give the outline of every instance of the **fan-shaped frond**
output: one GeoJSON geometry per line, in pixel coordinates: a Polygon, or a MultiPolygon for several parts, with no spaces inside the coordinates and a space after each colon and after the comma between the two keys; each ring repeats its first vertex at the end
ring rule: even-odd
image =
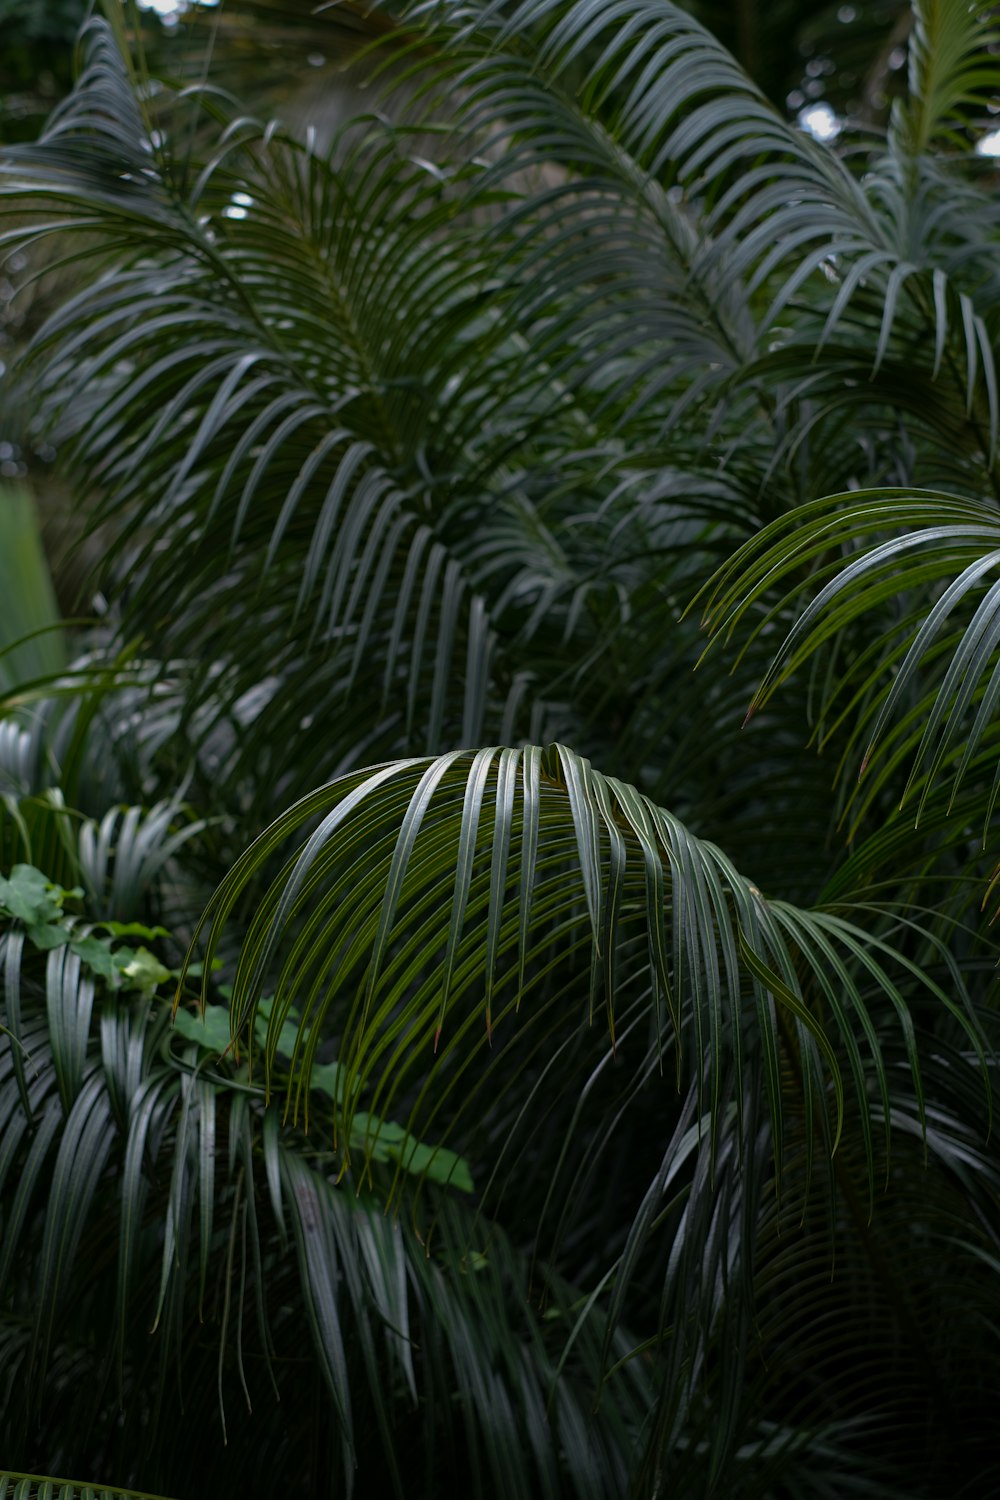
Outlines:
{"type": "MultiPolygon", "coordinates": [[[[253,1052],[252,1026],[264,986],[276,990],[264,1049],[265,1077],[273,1067],[277,1039],[294,1000],[300,1014],[291,1082],[293,1097],[304,1102],[317,1049],[331,1032],[339,1036],[341,1148],[349,1164],[351,1122],[364,1096],[382,1113],[423,1076],[459,1069],[465,1102],[474,1095],[476,1019],[485,1020],[485,1043],[502,1021],[505,1032],[557,955],[589,957],[588,1013],[603,1001],[613,1043],[616,1031],[616,997],[639,983],[660,1058],[672,1052],[678,1079],[691,1059],[708,1059],[704,1085],[714,1131],[732,1102],[742,1110],[746,1087],[764,1091],[780,1157],[783,1065],[799,1071],[806,1109],[828,1151],[835,1149],[845,1106],[838,1050],[843,1048],[854,1089],[849,1108],[858,1112],[871,1158],[869,1083],[860,1045],[869,1053],[877,1087],[886,1088],[871,997],[895,1011],[905,1037],[911,1025],[901,983],[923,985],[979,1046],[977,1022],[957,992],[950,994],[882,936],[863,930],[845,911],[806,911],[766,899],[715,847],[694,838],[673,816],[563,747],[455,752],[437,760],[400,762],[342,778],[294,807],[251,846],[213,897],[206,962],[249,880],[299,828],[313,827],[304,845],[284,866],[254,913],[235,979],[231,1027],[253,1052]],[[891,978],[885,962],[901,966],[900,981],[891,978]]],[[[425,1131],[445,1104],[448,1088],[421,1088],[410,1123],[425,1131]]],[[[907,1051],[919,1099],[919,1061],[911,1041],[907,1051]]]]}

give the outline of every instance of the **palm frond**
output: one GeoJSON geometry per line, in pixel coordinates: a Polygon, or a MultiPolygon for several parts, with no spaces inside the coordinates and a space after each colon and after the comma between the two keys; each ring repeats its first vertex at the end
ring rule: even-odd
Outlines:
{"type": "MultiPolygon", "coordinates": [[[[220,1449],[217,1471],[205,1470],[205,1455],[163,1446],[157,1433],[180,1415],[181,1391],[217,1402],[233,1441],[274,1425],[274,1393],[309,1411],[309,1389],[322,1380],[333,1423],[328,1450],[349,1493],[356,1478],[405,1492],[394,1448],[400,1425],[417,1420],[439,1432],[446,1447],[469,1453],[486,1443],[498,1494],[595,1494],[623,1479],[650,1397],[641,1372],[629,1368],[606,1384],[599,1427],[586,1416],[600,1377],[603,1323],[599,1315],[561,1352],[561,1334],[580,1295],[554,1275],[545,1277],[553,1317],[544,1322],[527,1299],[527,1258],[485,1221],[432,1189],[433,1255],[407,1225],[384,1215],[385,1168],[369,1167],[380,1189],[351,1193],[335,1185],[325,1144],[284,1129],[242,1067],[212,1059],[212,1049],[171,1029],[169,1007],[155,997],[163,966],[135,999],[105,983],[101,948],[76,941],[71,917],[64,942],[39,962],[16,924],[4,931],[4,1029],[0,1043],[0,1086],[6,1102],[0,1134],[0,1175],[16,1183],[0,1239],[4,1292],[0,1337],[4,1349],[6,1441],[12,1456],[30,1452],[41,1429],[54,1456],[73,1452],[69,1434],[89,1430],[95,1462],[128,1478],[144,1464],[160,1487],[182,1493],[235,1467],[220,1449]],[[131,1394],[159,1366],[160,1395],[151,1417],[131,1394]],[[557,1359],[562,1373],[559,1413],[541,1421],[557,1359]],[[564,1432],[565,1477],[549,1435],[564,1432]]],[[[260,1493],[277,1493],[284,1480],[276,1474],[256,1481],[260,1493]]],[[[111,941],[134,942],[129,924],[116,924],[111,941]]],[[[619,1358],[628,1347],[622,1332],[608,1336],[619,1358]]]]}
{"type": "Polygon", "coordinates": [[[62,1479],[0,1471],[0,1495],[5,1500],[49,1500],[58,1493],[60,1500],[164,1500],[163,1496],[153,1496],[144,1491],[112,1488],[62,1479]]]}
{"type": "MultiPolygon", "coordinates": [[[[846,1049],[857,1113],[871,1152],[869,1084],[858,1041],[862,1034],[879,1088],[886,1086],[876,1029],[861,984],[897,1013],[904,1036],[911,1029],[903,987],[915,981],[953,1016],[974,1047],[982,1047],[972,1008],[944,989],[883,937],[863,931],[846,911],[804,911],[766,898],[716,847],[694,838],[672,815],[562,746],[452,753],[436,760],[400,762],[342,778],[295,806],[252,845],[212,898],[206,963],[251,877],[303,826],[313,828],[299,852],[288,859],[253,914],[234,984],[231,1034],[254,1051],[252,1030],[264,986],[275,988],[264,1053],[265,1080],[273,1067],[278,1037],[294,1000],[299,1016],[289,1098],[304,1105],[317,1048],[336,1033],[342,1081],[338,1135],[347,1165],[352,1121],[364,1096],[381,1112],[416,1087],[411,1129],[426,1133],[449,1093],[419,1082],[425,1073],[476,1070],[475,1056],[501,1026],[507,1031],[556,956],[582,955],[581,995],[570,1014],[591,1019],[602,1001],[614,1043],[617,997],[639,983],[660,1064],[672,1053],[678,1080],[691,1059],[710,1059],[704,1080],[713,1133],[731,1105],[742,1109],[749,1066],[767,1104],[780,1157],[783,1065],[799,1071],[807,1116],[817,1122],[825,1151],[835,1150],[846,1106],[837,1049],[846,1049]],[[806,997],[813,986],[824,997],[825,1021],[806,997]],[[901,981],[891,979],[883,960],[901,965],[901,981]]],[[[918,1052],[908,1047],[914,1086],[920,1097],[918,1052]]],[[[466,1102],[475,1092],[469,1077],[462,1088],[466,1102]]]]}
{"type": "MultiPolygon", "coordinates": [[[[753,627],[755,636],[768,629],[801,596],[805,574],[815,595],[797,614],[750,705],[749,713],[763,704],[782,681],[836,636],[842,636],[872,613],[885,622],[874,644],[859,652],[830,682],[822,714],[830,713],[834,700],[847,701],[854,720],[853,741],[865,745],[859,772],[863,776],[880,746],[911,762],[903,797],[920,785],[918,817],[940,776],[951,774],[953,801],[992,726],[1000,680],[996,660],[1000,629],[996,616],[998,590],[989,578],[1000,557],[995,506],[946,495],[877,491],[818,501],[767,529],[732,558],[706,589],[705,620],[712,635],[730,635],[744,616],[775,586],[792,581],[792,589],[753,627]],[[927,608],[923,591],[912,608],[900,607],[901,567],[904,587],[922,590],[939,585],[936,600],[927,608]],[[868,537],[882,529],[894,533],[886,540],[865,546],[868,537]],[[903,733],[886,739],[889,723],[896,717],[903,733]]],[[[995,786],[985,803],[985,825],[988,830],[996,794],[995,786]]]]}
{"type": "Polygon", "coordinates": [[[279,17],[281,32],[339,59],[345,25],[378,34],[358,118],[307,131],[303,98],[269,122],[233,98],[234,59],[267,52],[269,3],[248,3],[254,36],[206,14],[214,56],[149,47],[118,4],[86,26],[79,84],[38,142],[4,154],[0,172],[12,280],[42,276],[18,398],[59,453],[95,566],[87,587],[100,619],[57,632],[61,655],[5,682],[0,735],[0,1391],[7,1462],[174,1493],[572,1495],[928,1495],[989,1479],[998,1180],[988,1144],[996,1031],[989,986],[996,954],[977,912],[996,791],[996,600],[998,214],[989,161],[969,149],[993,70],[989,8],[919,7],[909,93],[883,139],[844,120],[834,146],[791,124],[697,20],[666,0],[526,0],[279,17]],[[704,593],[716,646],[696,676],[697,628],[682,607],[714,571],[704,593]],[[962,1416],[968,1475],[953,1472],[962,1416]]]}
{"type": "Polygon", "coordinates": [[[909,150],[922,153],[935,141],[963,146],[961,127],[964,113],[970,106],[983,110],[995,93],[1000,76],[995,53],[1000,34],[996,28],[994,7],[979,0],[971,4],[945,0],[914,0],[914,26],[908,48],[909,74],[909,97],[895,124],[909,150]]]}

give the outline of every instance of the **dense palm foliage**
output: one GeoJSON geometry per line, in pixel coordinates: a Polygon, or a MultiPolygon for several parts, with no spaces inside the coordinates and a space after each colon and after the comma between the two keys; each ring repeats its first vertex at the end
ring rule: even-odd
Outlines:
{"type": "MultiPolygon", "coordinates": [[[[89,575],[77,625],[56,628],[50,594],[7,584],[0,739],[4,1011],[0,1050],[0,1463],[171,1494],[586,1496],[987,1496],[1000,1482],[989,1426],[999,1386],[1000,1167],[990,1140],[996,1023],[992,910],[1000,671],[997,204],[993,161],[973,150],[1000,93],[993,5],[920,0],[909,36],[907,92],[882,133],[845,124],[835,150],[788,124],[713,35],[667,0],[457,0],[392,8],[367,26],[371,106],[338,128],[300,133],[231,99],[207,60],[194,87],[156,76],[118,4],[85,28],[78,84],[39,140],[2,158],[9,242],[56,290],[17,375],[44,439],[58,448],[89,575]]],[[[312,22],[349,41],[357,90],[357,28],[337,10],[312,22]]],[[[8,495],[4,522],[35,557],[21,502],[8,495]]]]}

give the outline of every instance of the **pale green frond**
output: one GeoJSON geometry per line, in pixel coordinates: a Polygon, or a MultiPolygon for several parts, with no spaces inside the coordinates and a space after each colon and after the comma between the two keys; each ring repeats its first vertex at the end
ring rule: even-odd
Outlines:
{"type": "MultiPolygon", "coordinates": [[[[1000,528],[994,506],[946,495],[876,491],[817,502],[767,528],[723,567],[706,590],[705,621],[712,635],[730,636],[745,615],[778,586],[794,585],[753,628],[753,639],[798,603],[806,578],[814,596],[797,614],[749,706],[748,715],[763,706],[776,688],[817,651],[870,616],[891,622],[891,630],[838,675],[822,712],[829,713],[835,696],[850,692],[864,742],[859,771],[863,776],[896,718],[912,726],[903,747],[911,766],[902,796],[920,783],[922,808],[938,776],[956,760],[952,796],[956,796],[991,722],[1000,684],[997,662],[1000,627],[997,617],[998,588],[989,579],[1000,562],[1000,528]],[[937,597],[918,593],[916,603],[899,614],[897,606],[902,591],[930,587],[937,597]],[[866,545],[868,538],[888,529],[890,539],[866,545]]],[[[988,826],[993,798],[985,805],[988,826]]]]}
{"type": "Polygon", "coordinates": [[[908,45],[909,97],[894,125],[909,150],[923,152],[934,142],[963,145],[961,127],[966,109],[982,108],[993,99],[1000,82],[1000,68],[996,55],[1000,32],[996,27],[994,6],[979,0],[913,0],[914,25],[908,45]]]}

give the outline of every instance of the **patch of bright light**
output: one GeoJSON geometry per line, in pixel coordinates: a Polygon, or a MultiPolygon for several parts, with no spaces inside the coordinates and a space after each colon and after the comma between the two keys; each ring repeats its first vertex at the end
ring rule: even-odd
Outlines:
{"type": "Polygon", "coordinates": [[[139,8],[155,12],[159,15],[166,25],[171,26],[176,23],[180,14],[199,5],[215,6],[219,0],[138,0],[139,8]]]}
{"type": "Polygon", "coordinates": [[[832,141],[840,133],[841,123],[830,105],[825,102],[810,105],[798,113],[798,125],[820,141],[832,141]]]}
{"type": "Polygon", "coordinates": [[[248,214],[248,210],[254,203],[253,197],[245,191],[235,191],[232,195],[230,201],[222,211],[222,215],[230,219],[245,219],[248,214]]]}
{"type": "Polygon", "coordinates": [[[979,139],[975,147],[976,153],[981,156],[1000,157],[1000,129],[990,132],[979,139]]]}

